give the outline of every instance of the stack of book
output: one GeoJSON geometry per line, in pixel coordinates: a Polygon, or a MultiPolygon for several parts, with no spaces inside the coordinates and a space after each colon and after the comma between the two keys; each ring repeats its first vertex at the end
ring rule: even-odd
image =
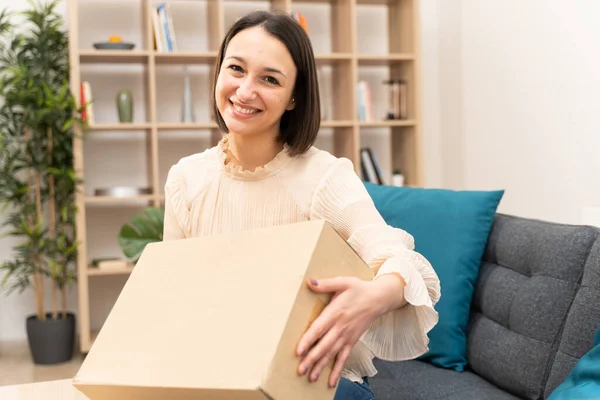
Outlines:
{"type": "Polygon", "coordinates": [[[83,108],[81,117],[83,121],[87,122],[88,125],[94,125],[95,121],[95,117],[94,112],[91,86],[89,81],[83,81],[80,85],[80,103],[83,108]]]}
{"type": "Polygon", "coordinates": [[[380,166],[378,161],[373,152],[370,148],[366,147],[360,150],[361,165],[361,169],[362,175],[364,181],[380,185],[384,184],[384,182],[380,166]]]}
{"type": "Polygon", "coordinates": [[[165,3],[152,7],[152,15],[154,38],[154,43],[155,49],[159,52],[172,52],[177,51],[177,45],[172,16],[171,15],[170,5],[165,3]]]}

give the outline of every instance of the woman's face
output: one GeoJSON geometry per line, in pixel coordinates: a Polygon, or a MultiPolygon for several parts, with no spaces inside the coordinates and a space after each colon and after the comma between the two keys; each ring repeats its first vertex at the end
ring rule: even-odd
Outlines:
{"type": "Polygon", "coordinates": [[[240,31],[228,44],[216,85],[216,101],[218,109],[230,132],[239,135],[268,135],[274,137],[278,135],[280,118],[285,111],[292,109],[295,105],[292,99],[297,70],[286,46],[259,26],[240,31]]]}

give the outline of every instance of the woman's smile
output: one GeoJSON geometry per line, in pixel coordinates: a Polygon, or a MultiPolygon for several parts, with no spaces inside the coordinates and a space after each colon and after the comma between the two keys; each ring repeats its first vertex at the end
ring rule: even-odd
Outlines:
{"type": "Polygon", "coordinates": [[[246,118],[251,117],[261,112],[263,110],[245,105],[241,105],[238,103],[233,102],[235,101],[230,100],[231,109],[234,115],[235,116],[239,118],[246,118]]]}

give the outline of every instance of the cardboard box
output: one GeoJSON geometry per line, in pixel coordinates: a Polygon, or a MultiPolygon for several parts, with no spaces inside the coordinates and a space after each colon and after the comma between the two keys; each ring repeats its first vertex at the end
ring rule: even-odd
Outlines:
{"type": "Polygon", "coordinates": [[[72,384],[92,400],[151,399],[217,399],[332,400],[336,391],[326,385],[333,362],[323,372],[317,383],[308,382],[308,376],[299,376],[297,370],[300,360],[295,353],[298,341],[329,300],[329,295],[318,294],[309,289],[306,283],[311,278],[326,278],[338,276],[355,276],[365,280],[372,280],[372,271],[327,222],[310,221],[244,232],[155,243],[147,245],[72,384]]]}

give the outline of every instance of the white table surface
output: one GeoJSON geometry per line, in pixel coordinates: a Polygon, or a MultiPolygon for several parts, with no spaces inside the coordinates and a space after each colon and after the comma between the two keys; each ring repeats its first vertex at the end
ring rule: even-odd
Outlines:
{"type": "Polygon", "coordinates": [[[3,400],[88,400],[90,399],[72,386],[72,380],[69,379],[31,383],[18,385],[0,386],[0,399],[3,400]]]}

